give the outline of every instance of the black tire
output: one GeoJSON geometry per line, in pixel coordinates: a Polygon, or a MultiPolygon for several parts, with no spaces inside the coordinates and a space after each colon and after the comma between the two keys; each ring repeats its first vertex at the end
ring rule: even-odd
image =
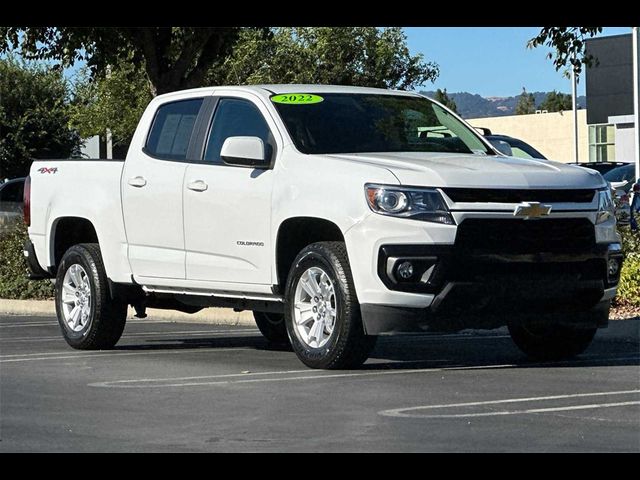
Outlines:
{"type": "Polygon", "coordinates": [[[599,325],[605,324],[609,314],[609,301],[587,312],[570,314],[554,314],[542,319],[529,316],[515,318],[508,322],[508,328],[513,341],[527,356],[537,360],[558,360],[569,359],[582,353],[588,348],[592,341],[599,325]]]}
{"type": "Polygon", "coordinates": [[[354,286],[345,246],[343,242],[318,242],[305,247],[298,255],[294,261],[288,277],[285,292],[285,322],[290,342],[295,353],[304,364],[312,368],[327,369],[341,369],[356,368],[365,362],[375,345],[376,337],[364,335],[359,305],[354,286]],[[328,276],[334,286],[336,305],[336,318],[334,327],[327,343],[320,348],[313,348],[306,344],[295,327],[294,306],[294,299],[296,287],[303,273],[311,267],[320,267],[328,276]]]}
{"type": "Polygon", "coordinates": [[[284,314],[265,312],[258,312],[254,311],[253,314],[257,327],[265,338],[271,343],[282,344],[289,342],[284,318],[284,314]]]}
{"type": "Polygon", "coordinates": [[[127,310],[127,303],[110,297],[106,273],[98,244],[87,243],[75,245],[68,249],[61,260],[56,278],[55,298],[57,317],[64,337],[68,344],[75,349],[86,350],[108,349],[113,347],[121,337],[126,322],[127,310]],[[91,296],[91,301],[88,319],[80,331],[74,331],[65,320],[62,304],[63,282],[67,269],[76,264],[80,265],[86,272],[91,296]]]}

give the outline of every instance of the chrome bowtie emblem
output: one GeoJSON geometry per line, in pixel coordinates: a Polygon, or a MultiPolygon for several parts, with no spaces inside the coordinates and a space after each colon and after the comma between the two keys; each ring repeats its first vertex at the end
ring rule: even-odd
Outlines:
{"type": "Polygon", "coordinates": [[[544,205],[537,202],[523,202],[516,206],[514,210],[514,216],[525,219],[541,218],[550,214],[552,207],[551,205],[544,205]]]}

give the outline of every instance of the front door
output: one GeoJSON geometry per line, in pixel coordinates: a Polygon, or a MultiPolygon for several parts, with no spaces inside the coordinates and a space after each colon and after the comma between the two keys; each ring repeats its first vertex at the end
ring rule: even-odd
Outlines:
{"type": "Polygon", "coordinates": [[[188,164],[184,182],[184,217],[186,260],[186,276],[188,280],[253,284],[271,284],[271,196],[274,170],[247,168],[227,165],[220,159],[220,151],[226,138],[234,136],[255,136],[263,139],[267,155],[275,155],[275,141],[268,123],[265,119],[266,110],[247,98],[225,97],[218,99],[210,129],[205,144],[203,163],[188,164]]]}

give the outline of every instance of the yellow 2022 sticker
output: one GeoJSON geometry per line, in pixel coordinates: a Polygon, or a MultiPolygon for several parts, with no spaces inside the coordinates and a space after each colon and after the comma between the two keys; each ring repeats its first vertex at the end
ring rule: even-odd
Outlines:
{"type": "Polygon", "coordinates": [[[294,104],[298,105],[305,104],[313,104],[322,102],[324,100],[323,97],[316,95],[297,93],[293,93],[289,94],[284,94],[276,95],[271,97],[271,101],[275,103],[286,104],[294,104]]]}

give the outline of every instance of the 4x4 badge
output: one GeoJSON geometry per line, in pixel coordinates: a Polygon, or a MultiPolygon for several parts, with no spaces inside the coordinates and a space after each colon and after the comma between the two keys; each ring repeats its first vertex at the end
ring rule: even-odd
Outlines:
{"type": "Polygon", "coordinates": [[[544,205],[537,202],[523,202],[516,206],[514,210],[514,216],[525,219],[525,220],[529,219],[540,218],[544,216],[548,216],[550,214],[552,207],[551,205],[544,205]]]}

